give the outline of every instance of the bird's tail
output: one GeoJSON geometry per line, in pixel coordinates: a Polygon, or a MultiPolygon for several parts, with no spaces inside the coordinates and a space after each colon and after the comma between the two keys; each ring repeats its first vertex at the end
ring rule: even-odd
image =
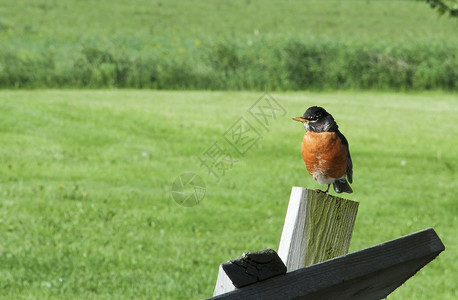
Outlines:
{"type": "Polygon", "coordinates": [[[337,179],[333,184],[333,189],[334,187],[335,192],[340,193],[344,192],[348,193],[352,193],[353,191],[348,182],[347,183],[346,175],[345,177],[337,179]]]}

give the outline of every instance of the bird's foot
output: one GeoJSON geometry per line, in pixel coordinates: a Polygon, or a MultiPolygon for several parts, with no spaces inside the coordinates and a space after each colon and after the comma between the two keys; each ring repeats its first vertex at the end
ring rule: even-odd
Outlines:
{"type": "Polygon", "coordinates": [[[326,190],[326,191],[323,192],[327,195],[329,194],[330,184],[329,184],[326,190]]]}
{"type": "Polygon", "coordinates": [[[329,194],[329,191],[328,190],[324,191],[319,189],[315,190],[320,193],[323,193],[327,195],[329,194]]]}

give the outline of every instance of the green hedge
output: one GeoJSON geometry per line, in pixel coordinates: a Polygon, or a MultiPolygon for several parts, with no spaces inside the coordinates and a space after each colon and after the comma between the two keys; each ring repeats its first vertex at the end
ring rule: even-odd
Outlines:
{"type": "Polygon", "coordinates": [[[193,44],[183,48],[162,45],[145,47],[138,45],[127,47],[121,44],[103,44],[88,41],[73,45],[69,45],[67,50],[56,50],[49,46],[0,49],[0,88],[129,88],[182,89],[243,90],[362,89],[419,90],[434,89],[457,90],[458,56],[455,45],[443,43],[422,43],[396,46],[383,44],[371,45],[319,40],[294,40],[285,38],[285,40],[259,40],[247,43],[238,40],[224,39],[193,44]]]}

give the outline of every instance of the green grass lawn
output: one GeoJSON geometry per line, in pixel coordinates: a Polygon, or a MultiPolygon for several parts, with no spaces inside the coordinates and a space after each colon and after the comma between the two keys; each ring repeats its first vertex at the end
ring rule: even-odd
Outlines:
{"type": "Polygon", "coordinates": [[[74,43],[81,39],[102,39],[101,42],[112,41],[117,38],[126,38],[133,41],[138,40],[144,43],[159,38],[176,46],[186,47],[186,43],[194,44],[195,39],[210,39],[238,35],[249,38],[255,35],[282,37],[286,35],[295,37],[312,36],[323,38],[338,38],[344,40],[376,42],[396,40],[405,43],[415,42],[421,39],[457,40],[455,19],[444,17],[440,18],[427,4],[409,0],[396,1],[332,0],[323,1],[317,0],[302,1],[298,0],[283,1],[277,0],[245,0],[223,1],[201,0],[184,1],[174,0],[137,0],[134,5],[130,0],[111,0],[65,2],[53,0],[27,0],[23,1],[3,0],[0,4],[0,31],[4,38],[18,40],[30,38],[39,38],[49,42],[58,41],[58,46],[74,43]]]}
{"type": "Polygon", "coordinates": [[[388,299],[456,299],[457,252],[458,242],[457,217],[458,213],[457,184],[458,107],[455,94],[438,92],[420,93],[377,93],[373,92],[293,93],[271,94],[285,111],[265,129],[255,122],[247,111],[262,94],[255,92],[169,92],[112,90],[108,91],[0,91],[0,233],[0,297],[4,299],[126,299],[130,298],[161,299],[201,299],[212,295],[219,264],[249,251],[278,247],[291,186],[319,187],[307,173],[299,151],[304,128],[290,118],[302,114],[310,105],[322,105],[331,112],[349,141],[354,164],[354,193],[344,197],[361,202],[350,250],[357,250],[432,226],[444,242],[447,250],[388,299]],[[206,196],[199,205],[189,208],[180,206],[172,199],[170,191],[173,180],[184,171],[199,173],[206,182],[206,196]],[[241,116],[256,128],[261,137],[244,155],[240,155],[225,142],[224,135],[241,116]],[[201,167],[199,159],[216,141],[235,162],[218,182],[201,167]]]}

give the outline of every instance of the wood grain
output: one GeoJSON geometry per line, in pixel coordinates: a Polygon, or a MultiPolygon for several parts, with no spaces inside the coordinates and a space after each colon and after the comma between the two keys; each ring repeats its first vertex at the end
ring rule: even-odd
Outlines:
{"type": "Polygon", "coordinates": [[[314,264],[325,261],[332,258],[343,255],[348,253],[350,243],[355,222],[359,204],[360,203],[312,190],[307,190],[306,222],[305,231],[306,252],[304,266],[308,266],[314,264]]]}
{"type": "Polygon", "coordinates": [[[293,187],[281,238],[278,253],[290,272],[306,266],[321,262],[348,253],[350,243],[359,203],[313,190],[308,190],[301,187],[293,187]]]}
{"type": "Polygon", "coordinates": [[[301,299],[305,300],[332,299],[344,299],[364,300],[381,299],[387,296],[424,266],[431,261],[445,249],[443,244],[433,229],[429,228],[424,230],[362,250],[307,267],[251,285],[231,292],[219,295],[210,299],[301,299]]]}

